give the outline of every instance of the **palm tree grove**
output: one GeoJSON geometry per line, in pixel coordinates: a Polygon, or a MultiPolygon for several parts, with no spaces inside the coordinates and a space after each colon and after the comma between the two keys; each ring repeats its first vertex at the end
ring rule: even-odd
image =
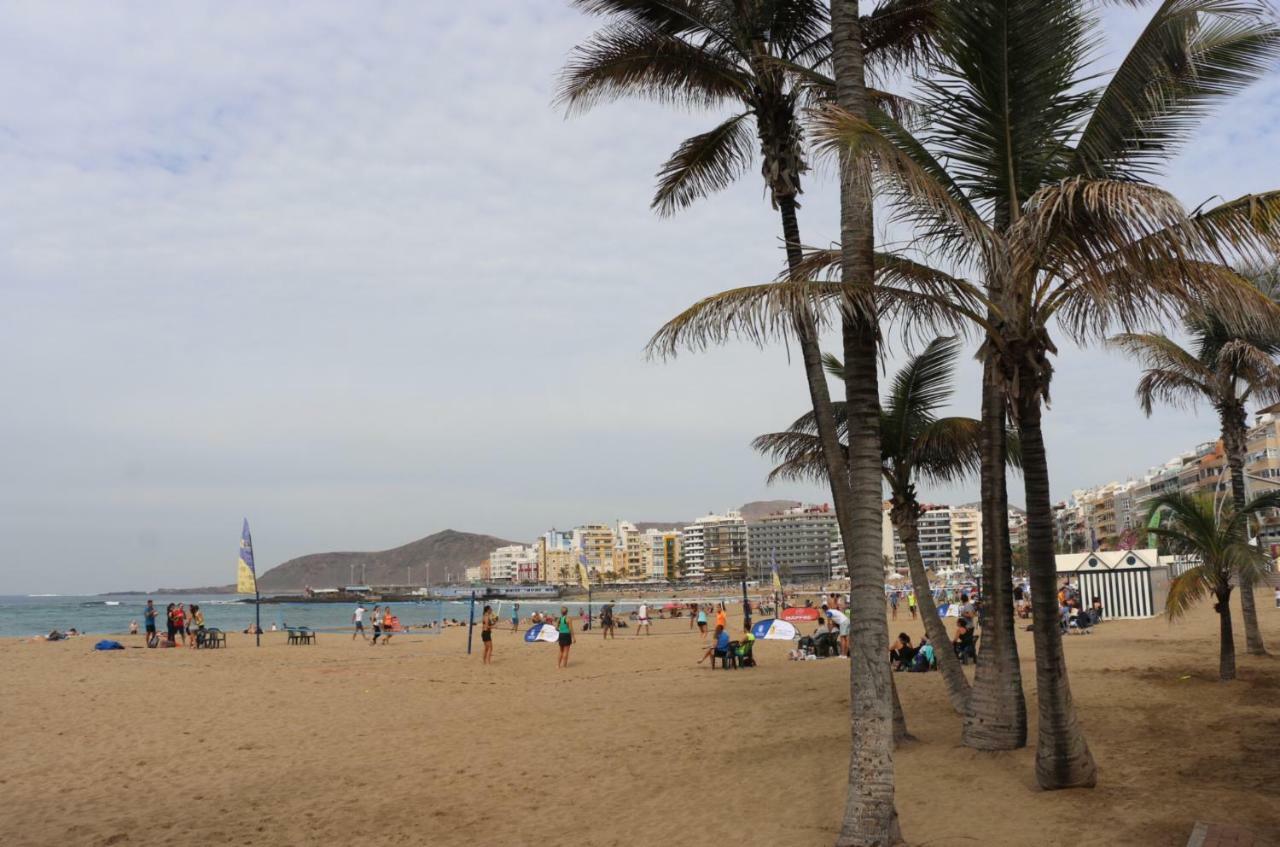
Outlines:
{"type": "MultiPolygon", "coordinates": [[[[1280,308],[1260,278],[1275,264],[1280,198],[1266,167],[1252,171],[1262,182],[1243,197],[1178,199],[1161,179],[1228,100],[1273,72],[1280,48],[1276,11],[1267,2],[1195,0],[1137,3],[1143,24],[1122,43],[1100,21],[1107,3],[1066,0],[832,0],[576,0],[599,29],[571,53],[561,79],[560,102],[573,114],[608,100],[645,100],[706,116],[711,129],[681,141],[658,171],[653,210],[667,216],[745,176],[758,162],[767,199],[780,216],[782,257],[755,280],[707,280],[707,294],[656,330],[648,352],[660,360],[734,341],[793,349],[811,404],[784,430],[759,437],[753,446],[776,462],[771,480],[817,480],[829,489],[849,566],[849,770],[839,845],[911,844],[911,821],[899,817],[900,777],[894,742],[895,679],[885,655],[889,634],[880,539],[884,509],[900,537],[929,643],[951,646],[919,551],[920,486],[974,477],[980,485],[982,545],[977,661],[972,671],[942,648],[936,692],[955,711],[960,745],[991,756],[1034,744],[1034,766],[1022,791],[1113,791],[1072,691],[1074,640],[1063,623],[1050,471],[1068,458],[1049,455],[1054,371],[1072,366],[1069,352],[1094,344],[1132,356],[1145,368],[1136,395],[1141,406],[1202,404],[1217,414],[1230,477],[1223,503],[1173,493],[1155,500],[1151,532],[1162,550],[1191,562],[1171,583],[1165,614],[1175,620],[1208,594],[1221,620],[1221,680],[1236,677],[1230,606],[1239,599],[1249,654],[1266,655],[1255,589],[1272,565],[1250,528],[1277,503],[1273,494],[1247,500],[1243,474],[1249,409],[1280,399],[1280,308]],[[838,194],[838,221],[818,221],[799,204],[805,176],[830,180],[838,194]],[[1033,673],[1024,678],[1015,607],[1026,579],[1033,673]],[[1011,501],[1025,504],[1025,569],[1015,573],[1009,518],[1011,501]],[[960,356],[973,356],[981,378],[963,385],[954,365],[960,356]],[[812,247],[801,238],[804,230],[839,233],[833,245],[812,247]],[[888,358],[906,362],[881,392],[888,358]]],[[[980,821],[964,837],[985,844],[980,821]]],[[[995,759],[961,757],[979,769],[995,759]]]]}

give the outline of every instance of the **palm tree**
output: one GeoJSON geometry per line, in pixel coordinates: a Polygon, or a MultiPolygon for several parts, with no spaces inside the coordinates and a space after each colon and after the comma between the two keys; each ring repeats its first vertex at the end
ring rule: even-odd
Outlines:
{"type": "MultiPolygon", "coordinates": [[[[1210,297],[1232,322],[1266,311],[1260,297],[1248,295],[1220,265],[1235,252],[1264,255],[1280,212],[1280,194],[1251,196],[1190,215],[1168,194],[1143,180],[1186,139],[1207,110],[1266,71],[1280,46],[1280,35],[1260,1],[1165,0],[1105,88],[1090,90],[1086,63],[1097,27],[1085,3],[1068,0],[971,0],[946,5],[939,28],[939,59],[926,81],[924,108],[934,128],[920,142],[836,109],[826,111],[819,135],[866,164],[901,220],[920,231],[922,245],[957,268],[977,274],[980,286],[954,279],[953,306],[983,328],[984,519],[1006,508],[1000,442],[1008,409],[1020,433],[1028,522],[1028,560],[1032,581],[1039,713],[1036,778],[1045,789],[1094,785],[1097,771],[1073,708],[1057,617],[1052,513],[1041,419],[1052,375],[1050,324],[1055,320],[1078,342],[1096,339],[1114,322],[1126,327],[1184,311],[1210,297]]],[[[1003,627],[1008,616],[1008,536],[985,551],[986,583],[998,588],[995,614],[1003,627]]],[[[1004,535],[1002,520],[984,520],[984,529],[1004,535]]],[[[972,701],[982,688],[981,665],[972,701]]]]}
{"type": "MultiPolygon", "coordinates": [[[[920,354],[910,358],[894,377],[888,395],[883,399],[880,425],[882,476],[891,493],[890,518],[905,549],[911,577],[929,641],[939,646],[936,654],[952,707],[964,715],[971,688],[953,651],[947,649],[948,637],[935,605],[919,547],[918,520],[922,510],[916,494],[916,483],[920,478],[936,483],[950,483],[978,471],[981,455],[980,420],[962,417],[937,417],[937,411],[953,394],[954,367],[961,343],[954,337],[940,337],[929,343],[920,354]]],[[[753,447],[780,463],[769,473],[769,482],[781,479],[819,480],[826,474],[810,413],[796,420],[786,431],[763,435],[754,440],[753,447]]],[[[842,378],[843,369],[839,360],[828,358],[828,370],[842,378]]],[[[844,405],[836,404],[837,421],[843,425],[844,405]]]]}
{"type": "Polygon", "coordinates": [[[1201,563],[1176,577],[1171,584],[1166,602],[1166,614],[1171,620],[1180,617],[1193,605],[1209,594],[1213,595],[1220,623],[1220,648],[1219,677],[1225,682],[1236,678],[1234,642],[1229,601],[1234,579],[1241,586],[1255,584],[1267,565],[1267,556],[1262,550],[1246,542],[1249,518],[1270,509],[1280,507],[1280,492],[1269,492],[1253,499],[1238,509],[1233,505],[1220,509],[1210,497],[1195,497],[1182,493],[1165,495],[1152,502],[1151,516],[1162,513],[1162,525],[1149,530],[1163,539],[1171,551],[1197,557],[1201,563]]]}
{"type": "MultiPolygon", "coordinates": [[[[918,140],[885,116],[827,107],[816,118],[818,136],[851,164],[843,184],[868,186],[873,179],[898,220],[917,229],[916,249],[952,266],[955,274],[925,267],[899,255],[876,263],[897,276],[894,286],[877,282],[873,297],[850,302],[852,234],[843,235],[840,285],[784,284],[733,290],[706,299],[664,329],[659,341],[740,332],[757,337],[777,328],[777,314],[798,298],[876,319],[881,304],[892,301],[901,316],[943,306],[979,326],[984,334],[982,499],[984,508],[984,584],[990,586],[984,648],[1012,644],[1011,580],[1004,473],[1006,413],[1020,432],[1027,510],[1027,559],[1032,578],[1039,711],[1037,781],[1045,789],[1094,785],[1097,771],[1073,709],[1057,617],[1052,510],[1041,420],[1052,376],[1052,322],[1080,343],[1097,339],[1116,323],[1128,329],[1150,319],[1168,319],[1212,302],[1232,323],[1273,318],[1274,307],[1222,268],[1229,258],[1266,256],[1278,233],[1280,192],[1248,196],[1189,214],[1170,194],[1143,180],[1177,149],[1211,107],[1263,74],[1280,49],[1280,34],[1261,1],[1165,0],[1104,89],[1089,89],[1087,59],[1097,23],[1079,0],[969,0],[941,5],[938,48],[923,107],[934,129],[918,140]]],[[[1027,726],[1020,710],[989,708],[991,701],[1022,704],[1021,679],[980,656],[965,727],[965,743],[986,748],[1021,745],[1027,726]]],[[[877,443],[863,401],[860,414],[850,413],[850,452],[877,443]]],[[[874,383],[865,358],[850,357],[846,332],[846,370],[874,383]]]]}
{"type": "MultiPolygon", "coordinates": [[[[1220,421],[1220,433],[1229,470],[1233,505],[1240,512],[1247,505],[1244,466],[1247,449],[1247,402],[1255,394],[1273,401],[1280,392],[1280,369],[1273,358],[1280,352],[1280,332],[1268,329],[1261,332],[1238,332],[1212,314],[1202,314],[1187,320],[1186,332],[1192,342],[1190,351],[1163,334],[1126,333],[1111,339],[1113,344],[1143,363],[1145,370],[1136,392],[1144,412],[1149,416],[1157,401],[1183,407],[1204,400],[1214,407],[1220,421]]],[[[1241,583],[1240,594],[1248,654],[1266,655],[1265,647],[1258,625],[1256,607],[1251,583],[1241,583]]]]}
{"type": "MultiPolygon", "coordinates": [[[[585,11],[610,17],[610,23],[573,53],[564,76],[560,98],[571,107],[586,107],[601,98],[629,95],[698,106],[736,103],[742,110],[712,130],[683,142],[661,172],[655,207],[668,212],[730,183],[745,170],[751,155],[750,124],[754,122],[766,183],[781,217],[788,268],[794,276],[803,258],[796,210],[801,175],[806,169],[798,110],[811,88],[808,72],[831,60],[836,101],[857,114],[865,114],[870,95],[865,78],[865,62],[901,63],[917,53],[926,42],[933,0],[887,0],[864,20],[855,0],[838,3],[829,21],[821,0],[574,0],[585,11]]],[[[871,558],[852,541],[879,519],[878,469],[851,442],[848,454],[841,450],[821,360],[817,322],[803,299],[786,312],[789,329],[797,339],[852,578],[851,703],[854,742],[842,843],[882,843],[898,833],[893,800],[891,676],[878,660],[886,635],[874,632],[875,601],[864,587],[871,558]]],[[[856,427],[877,425],[875,372],[876,330],[874,320],[846,321],[846,401],[861,411],[850,416],[856,427]]],[[[842,233],[851,257],[845,280],[852,286],[871,286],[871,255],[864,249],[872,237],[870,194],[859,188],[846,199],[842,233]]]]}

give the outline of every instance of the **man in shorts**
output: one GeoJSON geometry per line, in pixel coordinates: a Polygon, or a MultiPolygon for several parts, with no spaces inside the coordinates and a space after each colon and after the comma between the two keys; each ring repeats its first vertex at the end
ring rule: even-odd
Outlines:
{"type": "Polygon", "coordinates": [[[363,618],[366,611],[362,603],[358,602],[353,614],[353,621],[354,625],[353,642],[357,635],[367,640],[367,636],[365,632],[363,618]]]}
{"type": "Polygon", "coordinates": [[[519,611],[520,607],[520,603],[514,603],[513,607],[511,620],[512,624],[512,633],[517,632],[519,628],[519,622],[520,616],[519,611]]]}
{"type": "Polygon", "coordinates": [[[637,611],[637,623],[636,636],[640,634],[642,629],[651,636],[651,627],[647,604],[642,601],[637,611]]]}
{"type": "Polygon", "coordinates": [[[614,612],[612,604],[606,604],[601,608],[600,621],[603,639],[616,638],[615,629],[614,612]]]}
{"type": "Polygon", "coordinates": [[[850,622],[848,616],[842,611],[823,605],[822,610],[827,620],[828,630],[838,629],[840,646],[840,655],[849,656],[849,644],[850,622]]]}

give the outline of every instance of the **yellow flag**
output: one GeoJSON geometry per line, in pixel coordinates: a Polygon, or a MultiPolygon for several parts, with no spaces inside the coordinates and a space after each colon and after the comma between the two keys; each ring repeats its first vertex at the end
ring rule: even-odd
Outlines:
{"type": "Polygon", "coordinates": [[[247,519],[245,519],[242,532],[239,555],[237,577],[237,593],[256,593],[256,573],[255,569],[251,535],[247,519]]]}

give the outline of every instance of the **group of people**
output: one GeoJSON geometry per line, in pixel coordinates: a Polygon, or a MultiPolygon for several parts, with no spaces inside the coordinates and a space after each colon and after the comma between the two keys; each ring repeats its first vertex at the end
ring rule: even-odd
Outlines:
{"type": "MultiPolygon", "coordinates": [[[[182,646],[195,647],[202,641],[205,628],[205,619],[199,604],[191,604],[189,613],[183,603],[169,603],[166,610],[166,637],[164,642],[160,642],[157,627],[158,611],[153,600],[147,599],[144,611],[145,636],[148,646],[153,647],[163,644],[169,647],[182,646]]],[[[139,630],[137,620],[130,622],[130,635],[137,635],[139,630]]]]}
{"type": "MultiPolygon", "coordinates": [[[[370,621],[373,631],[373,636],[371,646],[376,646],[381,637],[384,645],[389,644],[394,633],[400,629],[399,619],[392,613],[390,604],[385,606],[375,605],[370,616],[370,621]]],[[[358,603],[352,615],[352,620],[354,627],[352,641],[358,636],[368,641],[364,623],[364,618],[366,610],[362,603],[358,603]]]]}
{"type": "Polygon", "coordinates": [[[892,620],[897,620],[899,607],[904,601],[908,608],[911,619],[914,620],[917,618],[917,600],[914,591],[906,591],[894,588],[888,590],[888,602],[890,607],[892,620]]]}

